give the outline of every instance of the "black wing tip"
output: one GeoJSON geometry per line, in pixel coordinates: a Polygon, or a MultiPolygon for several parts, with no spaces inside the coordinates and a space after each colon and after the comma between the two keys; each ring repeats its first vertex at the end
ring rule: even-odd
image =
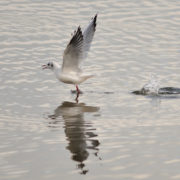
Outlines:
{"type": "MultiPolygon", "coordinates": [[[[79,25],[77,29],[77,30],[74,31],[74,33],[72,33],[72,37],[69,43],[70,44],[76,41],[77,39],[80,40],[80,39],[83,40],[83,35],[80,25],[79,25]]],[[[96,30],[97,20],[98,13],[97,12],[93,18],[92,19],[94,20],[92,20],[94,27],[94,32],[96,30]]]]}
{"type": "Polygon", "coordinates": [[[76,31],[75,29],[73,36],[70,41],[69,44],[78,43],[78,42],[83,40],[83,36],[82,31],[80,26],[79,25],[76,31]]]}
{"type": "Polygon", "coordinates": [[[78,26],[77,33],[75,34],[79,34],[79,35],[82,39],[83,37],[82,31],[80,26],[78,26]]]}
{"type": "Polygon", "coordinates": [[[94,30],[95,32],[96,28],[97,22],[96,24],[97,20],[98,13],[96,13],[93,19],[94,30]]]}
{"type": "Polygon", "coordinates": [[[95,29],[97,24],[97,22],[96,24],[97,20],[98,13],[96,13],[93,19],[93,24],[95,29]]]}

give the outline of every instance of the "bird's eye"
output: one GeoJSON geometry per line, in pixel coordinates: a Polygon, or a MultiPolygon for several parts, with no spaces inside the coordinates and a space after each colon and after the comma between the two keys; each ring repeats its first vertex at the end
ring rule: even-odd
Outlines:
{"type": "Polygon", "coordinates": [[[51,63],[51,67],[53,67],[53,63],[51,63]]]}
{"type": "Polygon", "coordinates": [[[49,66],[50,66],[50,63],[46,64],[49,66]]]}

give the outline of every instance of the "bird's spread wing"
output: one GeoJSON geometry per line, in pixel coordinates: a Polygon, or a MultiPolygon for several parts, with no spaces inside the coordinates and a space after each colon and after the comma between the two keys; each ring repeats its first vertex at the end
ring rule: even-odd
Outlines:
{"type": "Polygon", "coordinates": [[[77,31],[74,32],[74,34],[66,48],[64,52],[63,58],[63,62],[62,69],[68,71],[74,71],[78,72],[80,70],[79,68],[79,64],[81,61],[83,59],[87,57],[88,49],[89,51],[90,47],[94,34],[96,27],[96,23],[97,15],[95,15],[95,16],[91,21],[90,23],[84,31],[83,34],[80,27],[78,27],[77,31]]]}
{"type": "Polygon", "coordinates": [[[64,52],[63,59],[63,63],[62,68],[63,70],[67,70],[71,71],[71,70],[75,71],[79,70],[78,69],[79,62],[82,57],[83,43],[83,37],[82,32],[80,27],[78,27],[77,31],[75,31],[73,36],[66,48],[64,52]]]}
{"type": "Polygon", "coordinates": [[[86,58],[91,45],[91,43],[93,39],[94,34],[96,29],[96,27],[97,13],[94,18],[93,17],[90,23],[86,28],[83,33],[83,39],[84,37],[83,42],[83,58],[86,58]]]}

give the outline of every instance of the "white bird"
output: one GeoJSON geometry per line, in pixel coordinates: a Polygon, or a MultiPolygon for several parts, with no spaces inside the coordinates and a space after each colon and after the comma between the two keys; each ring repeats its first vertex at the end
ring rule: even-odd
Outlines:
{"type": "Polygon", "coordinates": [[[51,69],[54,73],[57,79],[62,82],[65,83],[70,84],[74,84],[76,87],[77,94],[81,93],[81,92],[78,87],[79,84],[92,77],[94,76],[92,75],[83,73],[79,66],[82,60],[86,58],[96,29],[96,25],[97,13],[92,19],[89,24],[85,29],[82,33],[82,31],[80,25],[74,33],[64,52],[63,57],[63,61],[62,66],[55,62],[50,62],[45,65],[42,66],[43,69],[51,69]]]}

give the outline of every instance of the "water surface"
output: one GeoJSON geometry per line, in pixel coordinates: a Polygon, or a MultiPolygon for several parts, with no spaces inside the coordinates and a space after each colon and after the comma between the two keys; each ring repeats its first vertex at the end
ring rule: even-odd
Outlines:
{"type": "Polygon", "coordinates": [[[110,179],[155,179],[159,180],[180,179],[180,156],[179,152],[180,146],[180,97],[169,97],[137,96],[129,93],[134,90],[139,89],[148,81],[151,74],[156,74],[161,81],[161,87],[180,87],[180,75],[179,71],[180,63],[180,0],[171,1],[165,0],[152,0],[142,1],[138,0],[92,1],[61,1],[55,0],[51,1],[15,0],[1,0],[0,5],[0,118],[0,179],[16,180],[45,179],[95,179],[99,180],[110,179]],[[50,71],[41,71],[41,65],[53,60],[62,63],[62,55],[73,31],[80,25],[85,28],[89,21],[98,11],[97,29],[91,50],[87,59],[84,63],[84,69],[97,75],[80,86],[84,93],[79,98],[79,103],[75,103],[75,95],[69,92],[75,88],[70,85],[59,83],[50,71]]]}

